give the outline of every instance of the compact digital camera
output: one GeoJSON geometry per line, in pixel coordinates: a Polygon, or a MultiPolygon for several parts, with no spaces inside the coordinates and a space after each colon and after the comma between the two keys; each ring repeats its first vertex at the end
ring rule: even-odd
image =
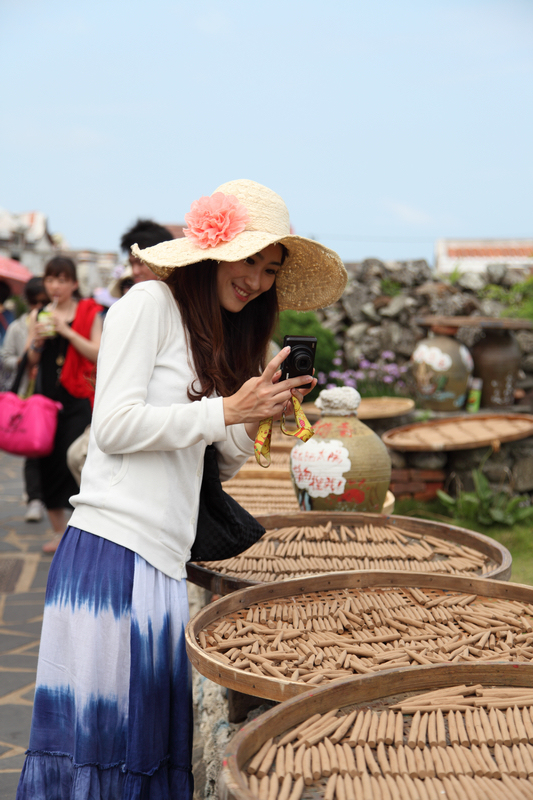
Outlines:
{"type": "MultiPolygon", "coordinates": [[[[282,372],[281,380],[300,376],[301,375],[313,375],[313,371],[316,351],[317,341],[316,337],[308,336],[299,336],[285,335],[283,346],[291,346],[291,352],[281,366],[282,372]]],[[[308,383],[297,388],[310,388],[312,383],[308,383]]]]}

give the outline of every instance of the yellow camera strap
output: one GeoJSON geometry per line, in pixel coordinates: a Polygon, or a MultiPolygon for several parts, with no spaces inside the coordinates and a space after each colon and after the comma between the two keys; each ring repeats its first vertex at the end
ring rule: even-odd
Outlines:
{"type": "MultiPolygon", "coordinates": [[[[272,433],[273,417],[262,420],[260,423],[254,445],[254,450],[257,463],[263,468],[267,468],[271,463],[270,446],[272,433]],[[262,463],[261,456],[266,460],[266,463],[262,463]]],[[[302,409],[299,401],[293,396],[292,401],[297,427],[295,430],[287,430],[285,423],[285,413],[283,413],[280,428],[282,432],[286,435],[294,436],[304,442],[308,441],[314,434],[314,430],[302,409]]]]}

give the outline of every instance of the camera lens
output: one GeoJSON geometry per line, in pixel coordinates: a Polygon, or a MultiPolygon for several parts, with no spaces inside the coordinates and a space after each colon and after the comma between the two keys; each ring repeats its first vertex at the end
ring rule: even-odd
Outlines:
{"type": "Polygon", "coordinates": [[[312,359],[310,355],[307,351],[297,353],[294,357],[294,365],[296,369],[299,373],[304,374],[310,371],[312,367],[312,359]]]}

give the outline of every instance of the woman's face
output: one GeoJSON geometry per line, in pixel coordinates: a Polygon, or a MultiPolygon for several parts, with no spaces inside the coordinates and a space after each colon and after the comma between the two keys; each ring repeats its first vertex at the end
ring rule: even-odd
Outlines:
{"type": "Polygon", "coordinates": [[[217,286],[218,296],[221,307],[228,311],[238,312],[251,301],[272,287],[277,273],[282,265],[283,252],[280,244],[272,244],[256,254],[238,262],[220,262],[217,271],[217,286]]]}
{"type": "Polygon", "coordinates": [[[57,276],[50,275],[45,277],[43,281],[46,292],[51,301],[60,304],[70,299],[78,286],[78,283],[63,273],[57,276]]]}

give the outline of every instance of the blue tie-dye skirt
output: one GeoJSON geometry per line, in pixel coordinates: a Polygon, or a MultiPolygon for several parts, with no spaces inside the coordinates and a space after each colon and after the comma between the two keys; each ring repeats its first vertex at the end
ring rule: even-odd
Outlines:
{"type": "Polygon", "coordinates": [[[191,674],[185,648],[184,629],[188,619],[187,584],[164,575],[133,552],[100,537],[69,527],[52,562],[47,588],[29,749],[18,787],[17,800],[190,800],[193,787],[191,767],[192,727],[191,674]]]}

